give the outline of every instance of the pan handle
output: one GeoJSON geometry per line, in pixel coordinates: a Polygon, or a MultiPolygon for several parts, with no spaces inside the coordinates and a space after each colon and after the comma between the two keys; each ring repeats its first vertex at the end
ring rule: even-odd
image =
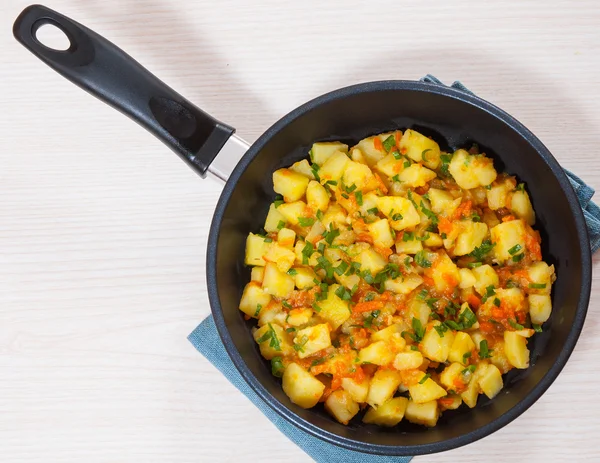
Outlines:
{"type": "MultiPolygon", "coordinates": [[[[211,163],[229,139],[242,142],[236,137],[232,137],[234,129],[210,116],[177,93],[114,44],[82,25],[55,11],[41,5],[33,5],[26,8],[14,22],[13,31],[15,38],[32,53],[61,75],[99,99],[126,115],[157,137],[201,176],[205,177],[211,163]],[[54,50],[41,43],[36,36],[37,29],[46,24],[50,24],[60,29],[70,41],[68,50],[54,50]]],[[[243,152],[241,147],[234,147],[236,157],[234,167],[243,152]]],[[[220,176],[225,180],[229,172],[222,172],[220,176]]],[[[226,151],[233,152],[230,146],[226,151]]]]}

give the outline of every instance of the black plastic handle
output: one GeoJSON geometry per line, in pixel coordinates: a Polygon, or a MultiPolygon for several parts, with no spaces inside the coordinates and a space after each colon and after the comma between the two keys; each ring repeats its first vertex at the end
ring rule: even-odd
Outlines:
{"type": "Polygon", "coordinates": [[[204,178],[209,166],[225,143],[233,133],[234,129],[218,121],[188,101],[156,77],[131,57],[112,43],[84,26],[42,5],[33,5],[26,8],[15,21],[13,31],[15,38],[32,53],[60,74],[89,93],[125,114],[157,137],[185,161],[192,168],[204,178]],[[54,50],[43,45],[36,37],[37,30],[44,24],[51,24],[63,31],[70,41],[70,47],[63,51],[54,50]]]}

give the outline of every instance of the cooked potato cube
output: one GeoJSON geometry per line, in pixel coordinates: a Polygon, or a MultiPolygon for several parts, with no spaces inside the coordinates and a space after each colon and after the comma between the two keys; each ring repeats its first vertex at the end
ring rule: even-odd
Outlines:
{"type": "Polygon", "coordinates": [[[488,232],[488,228],[486,224],[479,222],[468,221],[461,221],[462,230],[458,235],[456,239],[455,246],[453,251],[455,256],[460,256],[468,254],[474,250],[477,247],[481,245],[488,232]]]}
{"type": "Polygon", "coordinates": [[[395,246],[397,254],[409,254],[414,255],[423,249],[423,245],[421,241],[415,239],[406,241],[401,239],[397,241],[395,246]]]}
{"type": "Polygon", "coordinates": [[[376,163],[375,168],[380,172],[391,178],[403,170],[403,159],[396,159],[393,154],[390,153],[384,157],[376,163]]]}
{"type": "Polygon", "coordinates": [[[336,290],[341,286],[334,284],[329,287],[326,299],[317,303],[321,309],[319,316],[330,323],[332,330],[335,330],[350,317],[351,314],[348,302],[341,299],[335,294],[336,290]]]}
{"type": "Polygon", "coordinates": [[[405,418],[412,423],[424,425],[430,427],[432,427],[436,425],[439,415],[438,402],[434,400],[426,403],[417,403],[412,400],[409,400],[405,413],[405,418]]]}
{"type": "Polygon", "coordinates": [[[408,294],[422,284],[423,278],[416,274],[407,274],[409,275],[399,277],[395,279],[389,279],[385,281],[384,286],[386,290],[391,291],[397,294],[408,294]]]}
{"type": "Polygon", "coordinates": [[[313,313],[313,310],[308,308],[300,308],[298,309],[294,309],[290,310],[286,318],[286,323],[293,326],[301,326],[309,323],[313,313]]]}
{"type": "Polygon", "coordinates": [[[295,363],[290,363],[285,370],[282,379],[282,386],[284,391],[291,401],[303,408],[310,408],[316,405],[323,394],[325,387],[326,386],[299,365],[295,363]]]}
{"type": "Polygon", "coordinates": [[[399,175],[399,179],[402,183],[402,185],[407,187],[414,188],[423,186],[433,179],[437,177],[436,173],[429,169],[418,164],[412,164],[411,166],[406,168],[402,170],[399,175]]]}
{"type": "Polygon", "coordinates": [[[298,358],[304,358],[330,346],[331,344],[330,333],[328,324],[325,323],[305,328],[298,331],[297,332],[293,342],[301,349],[298,352],[298,358]]]}
{"type": "Polygon", "coordinates": [[[440,149],[438,144],[429,138],[413,130],[408,129],[404,133],[400,141],[399,146],[402,152],[417,163],[423,162],[422,163],[431,169],[436,169],[440,163],[440,149]]]}
{"type": "Polygon", "coordinates": [[[532,323],[538,324],[542,324],[548,320],[551,314],[552,309],[552,305],[550,295],[546,294],[531,294],[528,296],[529,308],[529,312],[532,323]]]}
{"type": "Polygon", "coordinates": [[[250,233],[247,238],[246,242],[245,261],[245,265],[262,266],[266,264],[264,257],[267,253],[272,245],[272,243],[266,242],[264,237],[250,233]]]}
{"type": "Polygon", "coordinates": [[[394,360],[393,364],[396,369],[401,371],[403,370],[416,369],[420,367],[423,362],[423,358],[422,354],[418,351],[410,351],[406,352],[401,352],[397,354],[394,360]]]}
{"type": "Polygon", "coordinates": [[[459,288],[464,289],[469,288],[474,286],[476,282],[476,278],[472,271],[466,268],[460,268],[459,271],[459,288]]]}
{"type": "Polygon", "coordinates": [[[465,355],[472,352],[475,348],[475,345],[470,336],[464,332],[460,331],[455,333],[455,335],[448,357],[449,362],[457,362],[466,365],[466,361],[469,357],[465,355]]]}
{"type": "Polygon", "coordinates": [[[427,246],[431,248],[440,247],[443,245],[443,241],[440,235],[436,233],[429,233],[429,237],[423,242],[425,246],[427,246]]]}
{"type": "Polygon", "coordinates": [[[361,349],[358,356],[361,363],[369,363],[377,365],[387,365],[393,362],[395,354],[394,353],[386,342],[382,341],[377,341],[361,349]]]}
{"type": "Polygon", "coordinates": [[[368,166],[372,167],[373,166],[386,155],[385,150],[383,149],[379,149],[380,144],[375,145],[375,140],[377,137],[381,143],[382,139],[377,136],[372,136],[374,137],[369,137],[362,140],[355,146],[360,149],[368,166]]]}
{"type": "Polygon", "coordinates": [[[289,169],[284,168],[278,170],[273,173],[273,187],[275,192],[281,194],[286,202],[293,202],[299,200],[304,196],[309,180],[306,176],[295,172],[289,169]]]}
{"type": "Polygon", "coordinates": [[[305,242],[308,241],[312,243],[315,243],[321,239],[326,230],[325,226],[319,221],[318,221],[313,224],[305,238],[305,242]]]}
{"type": "Polygon", "coordinates": [[[302,290],[303,289],[307,289],[313,287],[315,284],[316,275],[312,269],[306,268],[297,268],[294,277],[295,285],[298,289],[302,290]]]}
{"type": "Polygon", "coordinates": [[[407,305],[408,309],[405,314],[406,318],[406,321],[409,326],[412,324],[412,319],[415,318],[419,320],[424,327],[427,323],[431,312],[431,310],[425,301],[421,300],[417,297],[412,297],[409,301],[407,305]]]}
{"type": "Polygon", "coordinates": [[[528,272],[529,278],[533,284],[540,285],[546,285],[542,288],[536,288],[536,294],[550,294],[551,290],[552,279],[554,272],[554,266],[548,266],[548,264],[543,261],[539,261],[532,264],[527,268],[528,272]]]}
{"type": "Polygon", "coordinates": [[[490,189],[486,191],[486,194],[488,202],[488,207],[492,210],[497,210],[506,206],[509,190],[512,187],[507,183],[500,183],[502,184],[492,186],[490,189]]]}
{"type": "Polygon", "coordinates": [[[270,304],[265,307],[260,309],[259,313],[258,326],[260,327],[270,324],[268,323],[284,326],[286,322],[287,313],[282,310],[282,306],[275,304],[270,304]]]}
{"type": "Polygon", "coordinates": [[[353,260],[361,265],[361,271],[369,270],[374,277],[379,271],[380,271],[384,268],[387,263],[385,259],[381,255],[371,248],[367,248],[355,257],[353,260]]]}
{"type": "Polygon", "coordinates": [[[288,248],[293,248],[294,246],[296,235],[295,231],[288,228],[283,228],[278,232],[277,241],[279,245],[288,248]]]}
{"type": "Polygon", "coordinates": [[[277,356],[291,355],[294,351],[293,347],[289,341],[287,334],[281,326],[275,323],[268,323],[263,326],[254,332],[253,338],[259,345],[261,354],[265,359],[269,360],[277,356]]]}
{"type": "Polygon", "coordinates": [[[325,403],[325,408],[336,420],[345,425],[359,412],[359,405],[356,403],[348,392],[344,390],[336,390],[330,394],[325,403]]]}
{"type": "Polygon", "coordinates": [[[311,158],[314,163],[320,166],[322,166],[334,153],[339,151],[344,153],[348,153],[348,145],[338,142],[320,142],[312,144],[311,153],[311,158]]]}
{"type": "Polygon", "coordinates": [[[492,183],[496,178],[497,174],[493,166],[493,162],[491,159],[481,155],[471,155],[463,149],[459,149],[454,154],[448,168],[450,173],[458,185],[464,189],[472,189],[481,186],[486,186],[492,183]]]}
{"type": "Polygon", "coordinates": [[[373,174],[370,168],[364,164],[352,161],[348,161],[343,174],[343,184],[350,186],[355,185],[358,190],[363,190],[372,180],[373,174]]]}
{"type": "Polygon", "coordinates": [[[271,296],[263,291],[259,284],[255,282],[250,282],[245,287],[240,302],[239,309],[250,317],[258,318],[258,313],[260,312],[260,308],[267,306],[271,300],[271,296]]]}
{"type": "MultiPolygon", "coordinates": [[[[374,214],[373,209],[377,207],[377,201],[378,195],[374,192],[370,192],[363,194],[363,205],[358,207],[360,212],[363,216],[374,214]]],[[[376,211],[375,214],[376,216],[376,211]]]]}
{"type": "Polygon", "coordinates": [[[402,229],[413,227],[419,224],[421,220],[419,214],[410,200],[400,197],[392,196],[377,197],[377,209],[381,212],[390,220],[391,227],[396,230],[404,230],[402,229]]]}
{"type": "Polygon", "coordinates": [[[490,399],[494,398],[500,391],[502,389],[503,385],[502,375],[500,371],[495,365],[489,364],[478,377],[478,384],[483,393],[490,399]]]}
{"type": "Polygon", "coordinates": [[[512,331],[504,331],[504,348],[506,356],[511,365],[519,369],[526,369],[529,365],[529,357],[530,353],[527,347],[527,340],[523,337],[512,331]]]}
{"type": "Polygon", "coordinates": [[[461,376],[464,369],[464,365],[460,363],[456,362],[450,365],[444,369],[440,376],[440,382],[445,388],[449,390],[453,390],[457,389],[457,383],[461,385],[462,381],[461,376]]]}
{"type": "Polygon", "coordinates": [[[476,281],[473,286],[478,293],[483,296],[486,292],[486,288],[490,286],[497,287],[499,284],[499,280],[498,276],[495,271],[491,266],[486,264],[472,269],[472,272],[475,277],[476,281]]]}
{"type": "Polygon", "coordinates": [[[309,182],[306,192],[306,197],[309,208],[310,207],[314,210],[318,210],[325,211],[329,204],[329,195],[325,187],[318,182],[314,180],[309,182]]]}
{"type": "Polygon", "coordinates": [[[526,235],[523,221],[519,219],[501,223],[490,230],[492,242],[495,244],[493,251],[495,257],[498,261],[503,262],[508,260],[524,251],[526,247],[525,239],[526,235]]]}
{"type": "Polygon", "coordinates": [[[264,267],[261,267],[257,266],[252,268],[251,273],[251,281],[255,281],[259,283],[261,283],[263,279],[264,273],[264,267]]]}
{"type": "Polygon", "coordinates": [[[276,297],[287,298],[294,288],[294,281],[292,277],[279,270],[277,264],[270,262],[266,264],[262,285],[263,291],[276,297]]]}
{"type": "Polygon", "coordinates": [[[315,179],[310,163],[305,159],[293,164],[290,168],[292,171],[303,175],[307,177],[308,179],[313,180],[315,179]]]}
{"type": "Polygon", "coordinates": [[[438,400],[439,405],[441,410],[454,410],[458,408],[462,405],[462,400],[460,396],[451,394],[443,398],[438,400]]]}
{"type": "Polygon", "coordinates": [[[363,418],[363,423],[374,424],[389,427],[395,426],[403,419],[408,403],[408,399],[401,397],[393,398],[376,409],[372,408],[369,409],[363,418]]]}
{"type": "Polygon", "coordinates": [[[373,407],[378,407],[391,399],[401,382],[401,376],[398,371],[390,370],[377,370],[371,380],[367,399],[367,403],[373,407]]]}
{"type": "Polygon", "coordinates": [[[431,205],[431,210],[437,214],[441,214],[445,216],[449,216],[453,213],[460,201],[455,206],[456,199],[447,191],[434,188],[430,188],[428,191],[428,195],[430,199],[431,205]]]}
{"type": "Polygon", "coordinates": [[[296,256],[295,252],[289,248],[281,246],[278,244],[274,243],[269,248],[267,252],[264,257],[264,260],[267,262],[275,263],[277,267],[280,271],[285,273],[291,268],[294,263],[296,256]]]}
{"type": "Polygon", "coordinates": [[[303,201],[296,201],[294,202],[281,204],[277,209],[283,216],[285,221],[293,225],[298,225],[300,217],[305,217],[307,204],[303,201]]]}
{"type": "Polygon", "coordinates": [[[367,164],[367,162],[364,155],[360,149],[355,147],[351,149],[350,153],[350,157],[353,161],[358,162],[362,164],[367,164]]]}
{"type": "Polygon", "coordinates": [[[535,223],[535,214],[528,193],[525,191],[515,191],[512,196],[511,200],[511,204],[510,208],[514,215],[524,220],[527,224],[532,225],[535,223]]]}
{"type": "Polygon", "coordinates": [[[444,292],[452,289],[459,284],[459,277],[458,268],[456,265],[444,251],[438,251],[438,257],[433,264],[431,268],[426,269],[425,274],[430,277],[433,278],[437,291],[444,292]]]}
{"type": "Polygon", "coordinates": [[[362,403],[366,402],[369,389],[369,379],[367,378],[362,379],[360,382],[353,378],[345,377],[347,378],[342,378],[341,383],[343,389],[349,393],[354,400],[358,403],[362,403]]]}
{"type": "Polygon", "coordinates": [[[350,161],[346,153],[339,151],[332,154],[321,167],[319,170],[319,176],[323,184],[330,180],[337,181],[341,179],[347,165],[350,161]]]}
{"type": "Polygon", "coordinates": [[[341,225],[346,225],[347,214],[343,208],[338,204],[331,204],[328,208],[323,217],[321,221],[324,226],[331,229],[332,224],[338,227],[341,225]]]}
{"type": "Polygon", "coordinates": [[[454,334],[449,330],[443,333],[443,337],[439,335],[441,334],[433,327],[442,325],[439,321],[433,321],[430,328],[427,331],[421,343],[421,351],[423,355],[433,361],[444,362],[448,359],[449,352],[454,340],[454,334]]]}
{"type": "Polygon", "coordinates": [[[461,392],[460,396],[463,401],[469,408],[473,408],[476,406],[479,394],[479,387],[476,379],[473,377],[469,383],[466,390],[461,392]]]}
{"type": "Polygon", "coordinates": [[[391,247],[394,243],[394,239],[392,235],[388,220],[386,219],[381,219],[367,225],[367,227],[375,245],[380,247],[387,248],[391,247]]]}

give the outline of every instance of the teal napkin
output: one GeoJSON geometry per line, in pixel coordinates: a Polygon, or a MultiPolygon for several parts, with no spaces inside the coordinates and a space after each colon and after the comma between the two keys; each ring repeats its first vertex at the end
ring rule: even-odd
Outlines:
{"type": "MultiPolygon", "coordinates": [[[[318,463],[331,463],[335,462],[352,463],[408,463],[413,457],[389,457],[366,454],[342,448],[325,442],[296,427],[281,417],[262,400],[245,382],[231,361],[222,343],[211,315],[206,318],[187,338],[201,354],[209,361],[239,390],[254,403],[267,418],[292,441],[303,450],[318,463]]],[[[591,249],[594,253],[600,246],[600,208],[590,200],[595,192],[593,188],[585,184],[581,179],[570,172],[565,171],[578,198],[586,219],[591,249]]],[[[431,75],[426,75],[421,81],[443,85],[441,81],[431,75]]],[[[472,94],[464,85],[457,81],[450,86],[472,94]]]]}

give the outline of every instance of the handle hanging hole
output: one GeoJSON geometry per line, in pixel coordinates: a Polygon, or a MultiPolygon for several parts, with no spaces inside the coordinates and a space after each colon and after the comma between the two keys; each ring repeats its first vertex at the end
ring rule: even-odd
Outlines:
{"type": "Polygon", "coordinates": [[[36,28],[35,29],[35,37],[44,47],[57,51],[67,51],[71,46],[71,42],[69,38],[61,28],[50,22],[45,22],[36,28]]]}

